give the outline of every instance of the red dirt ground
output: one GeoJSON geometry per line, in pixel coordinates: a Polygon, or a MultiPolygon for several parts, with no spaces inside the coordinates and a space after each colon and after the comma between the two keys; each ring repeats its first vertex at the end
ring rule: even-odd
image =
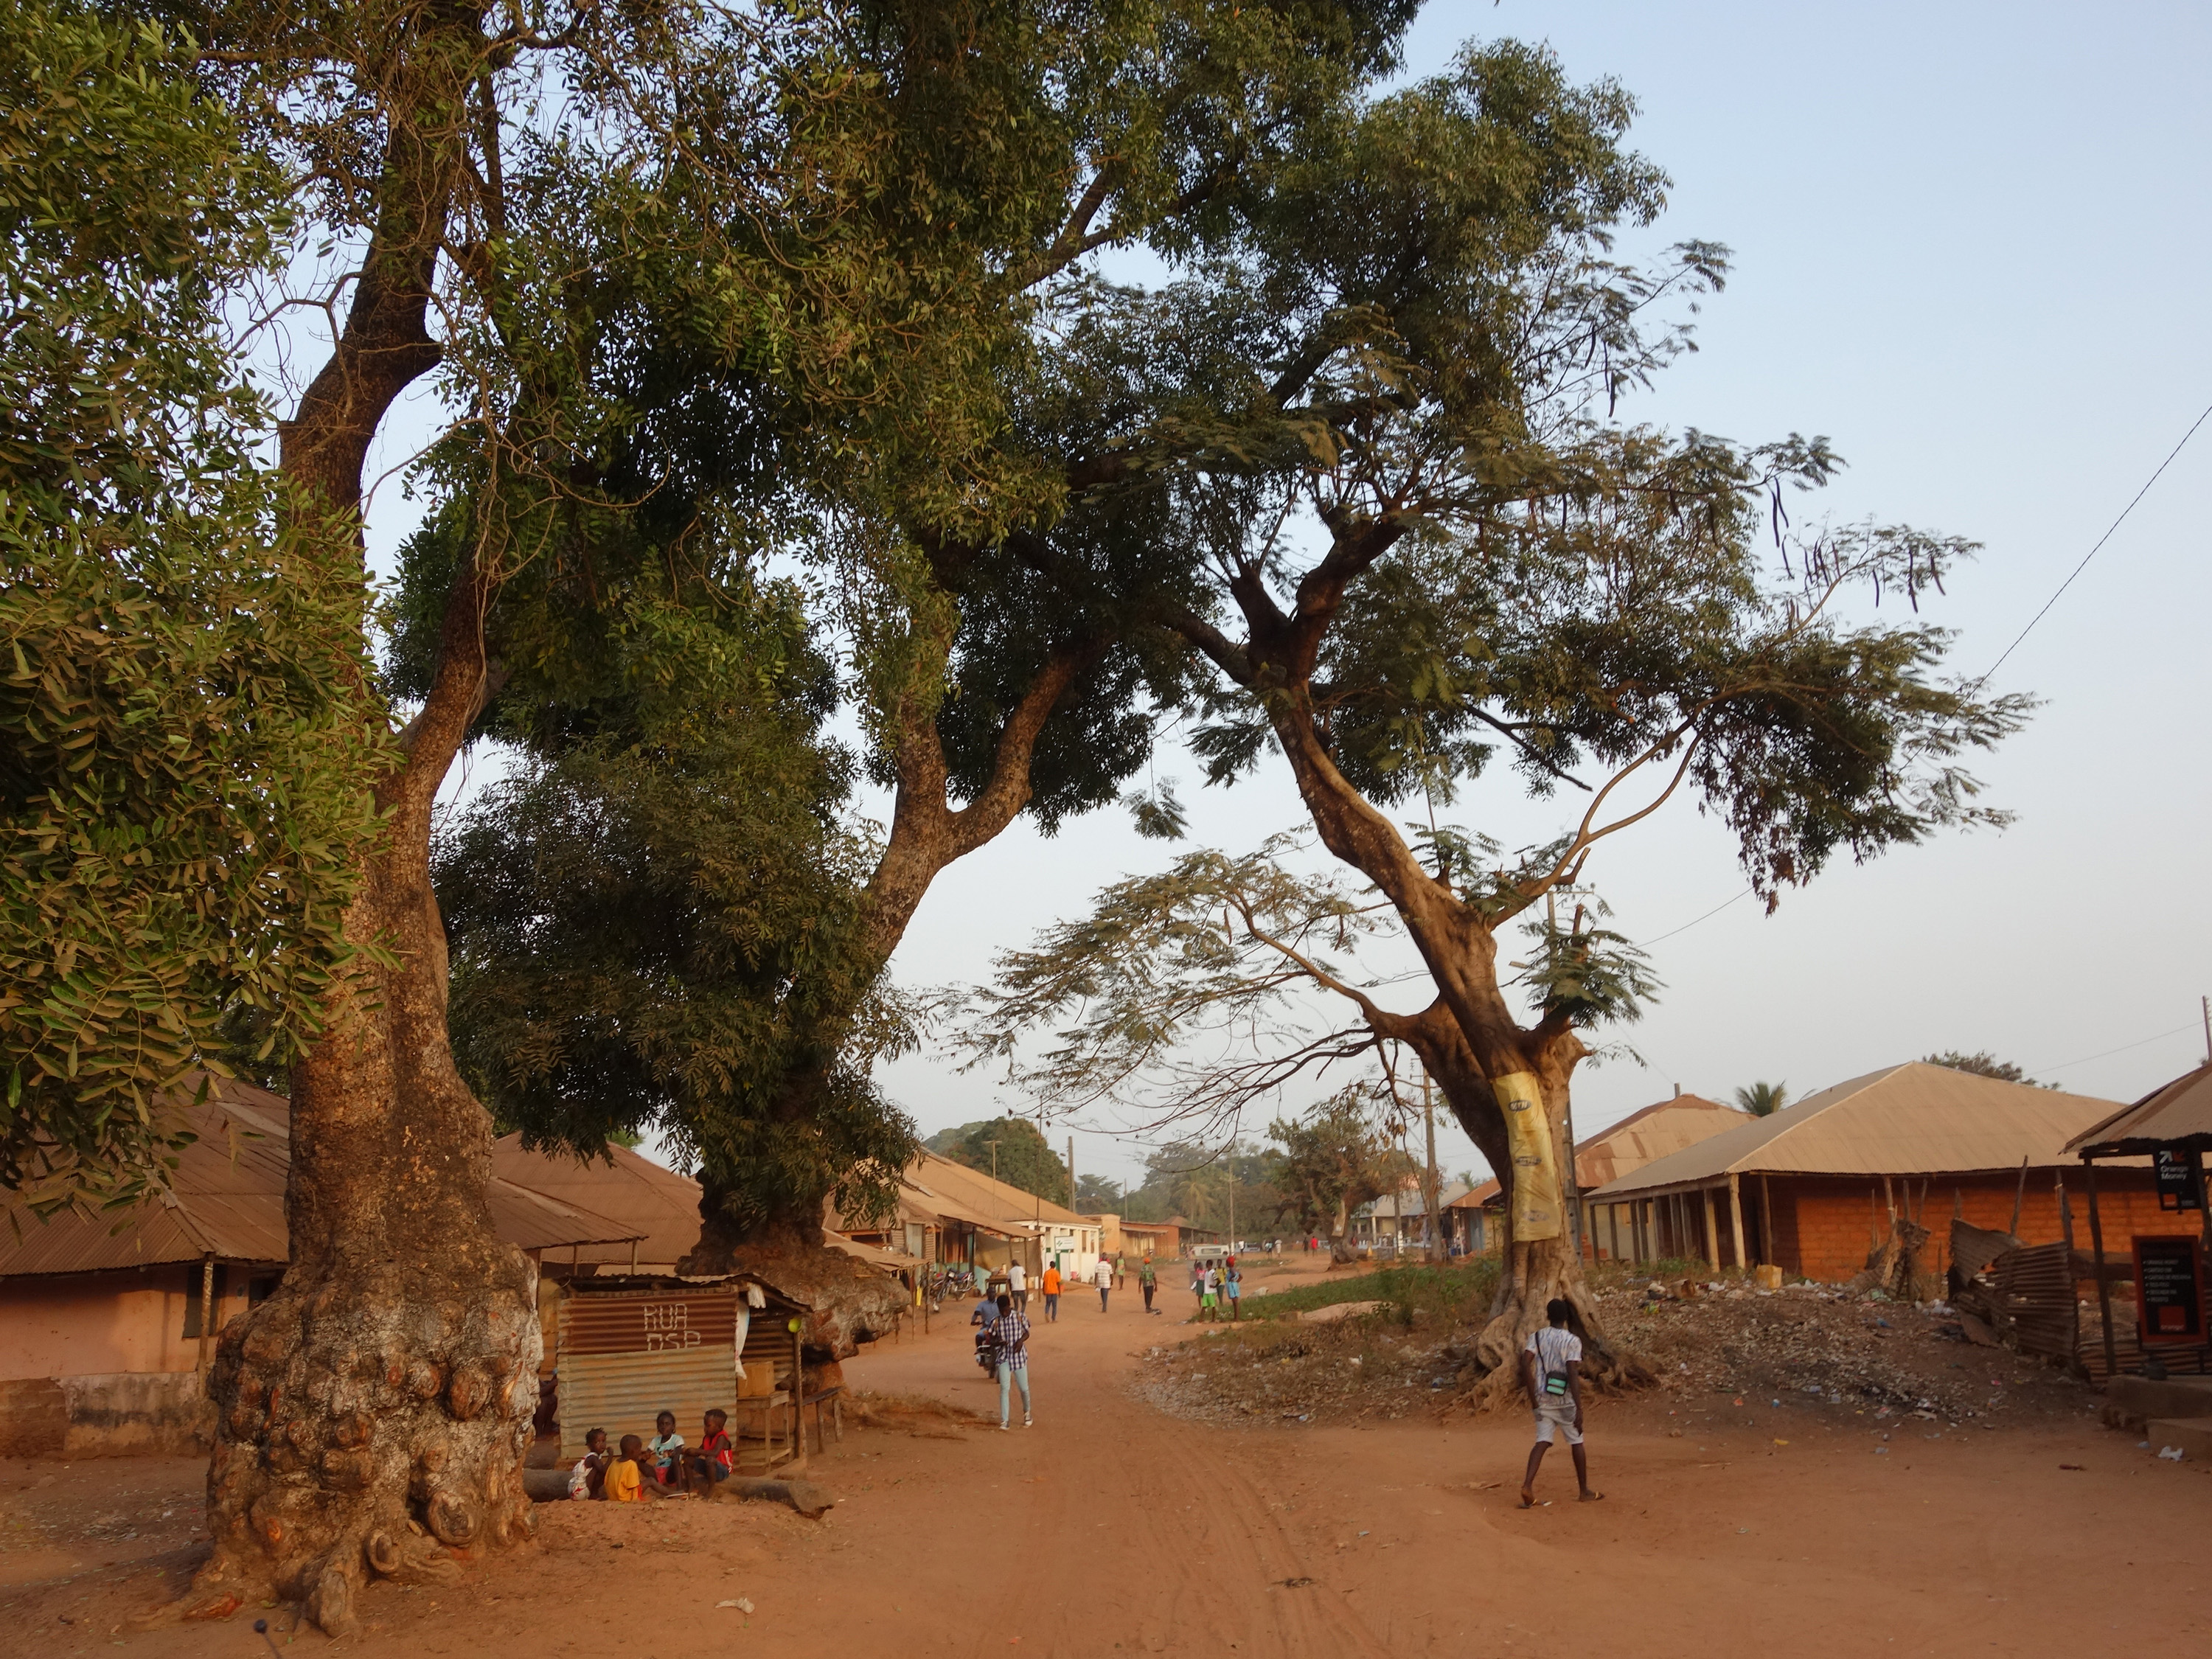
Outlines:
{"type": "MultiPolygon", "coordinates": [[[[1785,1425],[1659,1398],[1594,1405],[1589,1424],[1593,1474],[1607,1500],[1578,1507],[1564,1453],[1550,1460],[1534,1512],[1514,1507],[1528,1434],[1523,1416],[1352,1426],[1211,1426],[1165,1415],[1133,1394],[1138,1352],[1194,1334],[1176,1324],[1188,1298],[1167,1296],[1168,1316],[1146,1319],[1133,1290],[1102,1316],[1093,1296],[1073,1296],[1033,1340],[1036,1429],[852,1429],[809,1472],[841,1502],[818,1523],[765,1504],[544,1505],[537,1548],[479,1565],[459,1590],[371,1589],[362,1633],[337,1644],[289,1629],[291,1609],[246,1609],[226,1624],[133,1635],[122,1620],[178,1587],[194,1561],[200,1466],[183,1460],[0,1465],[0,1653],[47,1656],[126,1650],[158,1659],[268,1654],[250,1624],[268,1617],[280,1652],[512,1659],[716,1656],[1172,1656],[1571,1655],[1595,1647],[1640,1656],[2068,1655],[2117,1650],[2212,1651],[2212,1468],[2167,1462],[2087,1420],[1923,1437],[1929,1423],[1901,1425],[1881,1456],[1865,1431],[1801,1411],[1785,1425]]],[[[995,1391],[971,1365],[965,1320],[942,1317],[927,1340],[881,1346],[847,1367],[855,1387],[995,1411],[995,1391]]]]}

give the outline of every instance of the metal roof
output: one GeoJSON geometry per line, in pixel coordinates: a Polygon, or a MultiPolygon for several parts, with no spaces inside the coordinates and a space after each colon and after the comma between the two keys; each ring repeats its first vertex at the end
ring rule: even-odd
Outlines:
{"type": "MultiPolygon", "coordinates": [[[[63,1212],[43,1223],[20,1204],[7,1205],[0,1231],[0,1278],[73,1273],[200,1261],[210,1255],[224,1261],[281,1263],[289,1259],[284,1194],[289,1166],[289,1104],[283,1097],[236,1080],[212,1080],[207,1100],[183,1107],[180,1115],[198,1139],[181,1148],[168,1189],[129,1209],[94,1212],[63,1212]]],[[[594,1241],[628,1240],[630,1232],[617,1219],[495,1177],[488,1194],[496,1231],[503,1240],[523,1249],[541,1249],[594,1241]]]]}
{"type": "Polygon", "coordinates": [[[628,1266],[634,1255],[628,1240],[636,1237],[636,1263],[671,1267],[682,1261],[696,1247],[702,1229],[700,1184],[625,1147],[609,1145],[605,1158],[584,1159],[570,1153],[525,1149],[518,1133],[495,1141],[492,1158],[495,1176],[575,1206],[587,1206],[621,1223],[620,1245],[582,1246],[576,1253],[577,1261],[628,1266]]]}
{"type": "Polygon", "coordinates": [[[2065,1151],[2147,1154],[2160,1146],[2188,1142],[2203,1147],[2212,1145],[2212,1063],[2208,1063],[2157,1089],[2138,1101],[2087,1127],[2068,1143],[2065,1151]]]}
{"type": "Polygon", "coordinates": [[[2111,1113],[2112,1102],[2007,1082],[1923,1062],[1913,1062],[1875,1072],[1832,1086],[1767,1117],[1753,1118],[1585,1194],[1601,1202],[1753,1173],[1857,1176],[1954,1174],[2019,1170],[2024,1158],[2031,1167],[2058,1167],[2070,1161],[2064,1152],[2070,1138],[2111,1113]]]}
{"type": "MultiPolygon", "coordinates": [[[[1738,1109],[1693,1095],[1681,1094],[1644,1108],[1582,1139],[1576,1151],[1577,1189],[1585,1196],[1600,1187],[1744,1123],[1748,1116],[1738,1109]]],[[[1498,1197],[1503,1188],[1494,1177],[1478,1185],[1446,1207],[1479,1208],[1498,1197]]]]}
{"type": "Polygon", "coordinates": [[[905,1173],[904,1182],[940,1215],[1013,1237],[1030,1237],[1041,1223],[1057,1226],[1093,1228],[1099,1225],[1054,1202],[926,1150],[905,1173]]]}

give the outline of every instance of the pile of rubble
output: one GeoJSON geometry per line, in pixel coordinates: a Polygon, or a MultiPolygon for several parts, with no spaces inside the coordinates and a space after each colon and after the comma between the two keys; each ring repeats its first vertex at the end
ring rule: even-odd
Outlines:
{"type": "MultiPolygon", "coordinates": [[[[1619,1283],[1595,1291],[1608,1336],[1656,1374],[1662,1395],[1720,1395],[1884,1419],[1911,1417],[1963,1426],[2077,1415],[2088,1407],[2086,1389],[2060,1370],[2005,1350],[1971,1345],[1955,1313],[1941,1303],[1917,1304],[1808,1284],[1770,1291],[1742,1284],[1694,1283],[1619,1283]]],[[[1381,1419],[1467,1409],[1480,1378],[1472,1354],[1479,1328],[1387,1303],[1352,1317],[1211,1329],[1188,1343],[1153,1348],[1143,1358],[1139,1391],[1165,1410],[1211,1421],[1340,1422],[1381,1419]]]]}

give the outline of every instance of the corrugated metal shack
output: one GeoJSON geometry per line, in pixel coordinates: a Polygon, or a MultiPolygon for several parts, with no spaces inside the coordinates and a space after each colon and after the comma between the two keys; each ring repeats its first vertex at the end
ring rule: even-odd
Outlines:
{"type": "Polygon", "coordinates": [[[688,1444],[698,1443],[707,1409],[726,1411],[742,1472],[757,1473],[804,1466],[805,1454],[799,1423],[804,1375],[800,1342],[810,1310],[753,1276],[602,1275],[570,1281],[561,1287],[556,1357],[556,1405],[562,1462],[581,1458],[589,1431],[603,1427],[616,1445],[625,1433],[651,1437],[659,1412],[672,1411],[688,1444]]]}

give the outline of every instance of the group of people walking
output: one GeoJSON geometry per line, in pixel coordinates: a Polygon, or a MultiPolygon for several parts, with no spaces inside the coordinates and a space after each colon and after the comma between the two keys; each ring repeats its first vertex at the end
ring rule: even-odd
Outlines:
{"type": "Polygon", "coordinates": [[[1233,1257],[1226,1257],[1218,1263],[1207,1261],[1194,1262],[1191,1289],[1199,1304],[1197,1317],[1202,1321],[1219,1321],[1225,1307],[1230,1320],[1241,1321],[1242,1275],[1233,1257]]]}

